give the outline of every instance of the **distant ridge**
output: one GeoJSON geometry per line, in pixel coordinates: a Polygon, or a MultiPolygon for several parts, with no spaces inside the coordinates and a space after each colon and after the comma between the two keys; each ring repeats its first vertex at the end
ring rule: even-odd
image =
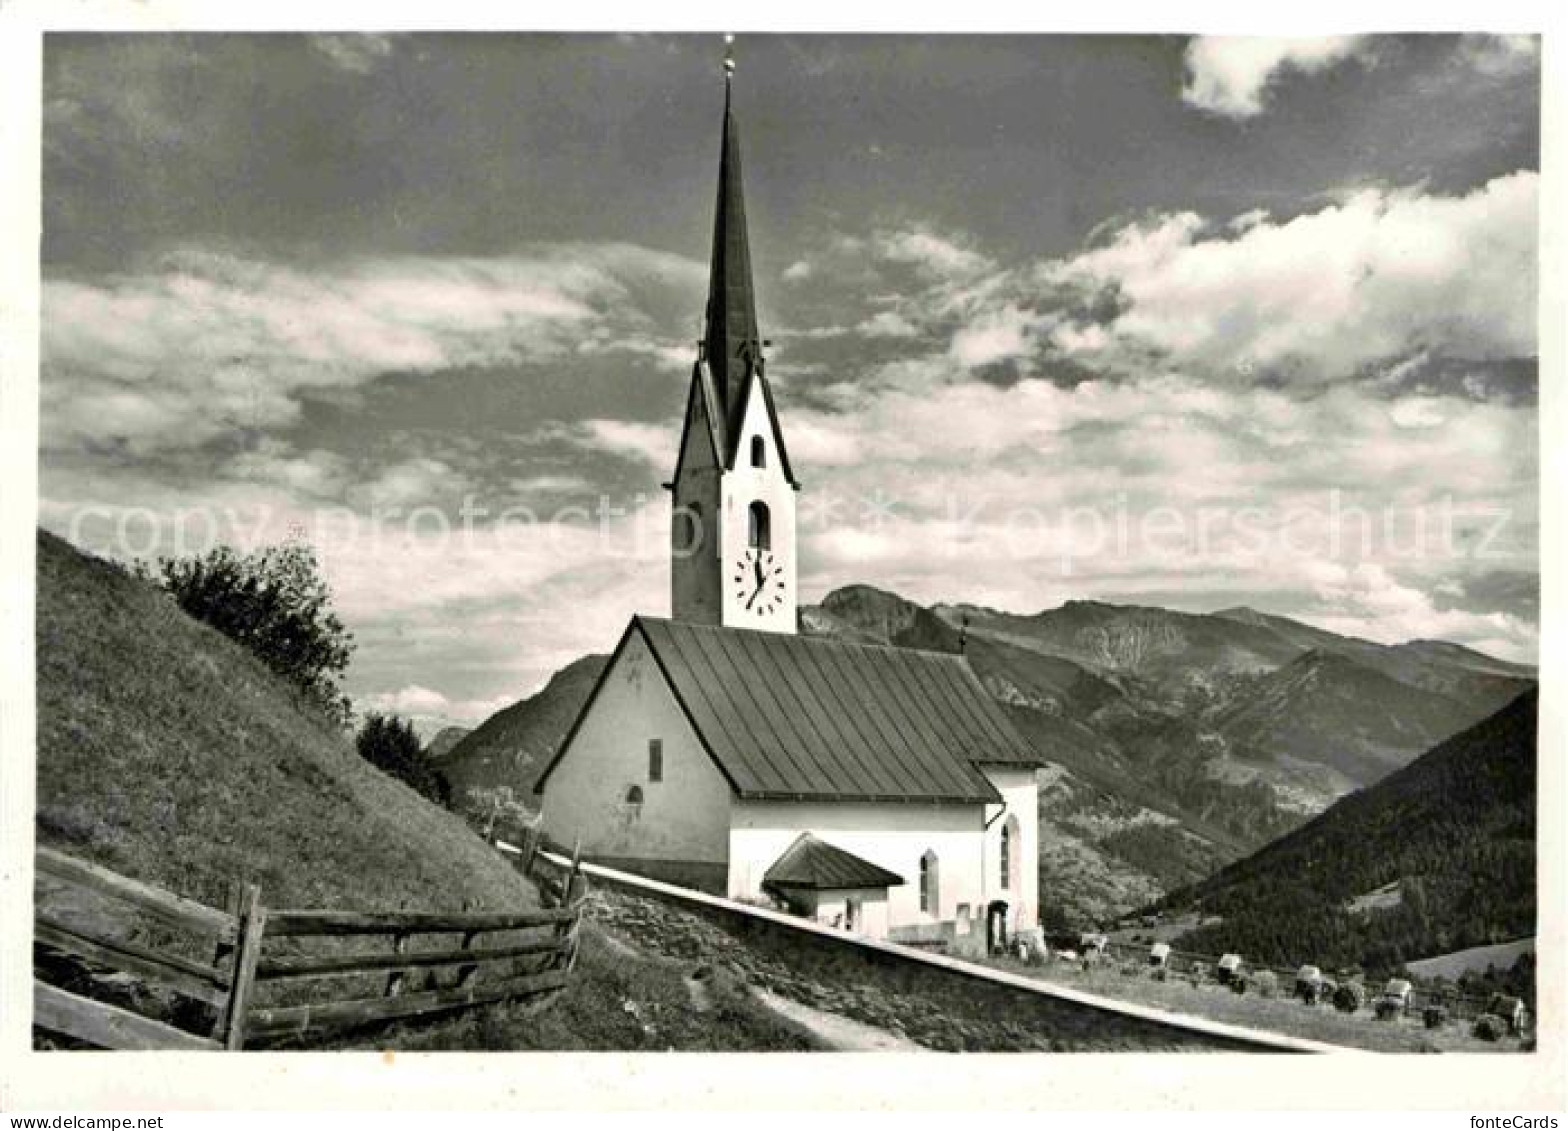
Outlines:
{"type": "Polygon", "coordinates": [[[1409,960],[1535,934],[1535,831],[1538,691],[1530,690],[1487,719],[1436,745],[1432,750],[1368,788],[1349,795],[1304,826],[1164,901],[1168,909],[1222,916],[1223,922],[1187,935],[1186,944],[1198,948],[1239,949],[1264,961],[1354,962],[1390,968],[1409,960]],[[1386,908],[1357,916],[1350,906],[1357,897],[1397,883],[1399,895],[1386,908]]]}

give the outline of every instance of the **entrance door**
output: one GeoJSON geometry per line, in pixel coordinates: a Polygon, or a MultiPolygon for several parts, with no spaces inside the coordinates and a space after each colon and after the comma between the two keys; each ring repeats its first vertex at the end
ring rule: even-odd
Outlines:
{"type": "Polygon", "coordinates": [[[1005,951],[1007,944],[1007,919],[1008,903],[1003,900],[995,900],[988,905],[986,918],[987,946],[988,952],[993,954],[1005,951]]]}

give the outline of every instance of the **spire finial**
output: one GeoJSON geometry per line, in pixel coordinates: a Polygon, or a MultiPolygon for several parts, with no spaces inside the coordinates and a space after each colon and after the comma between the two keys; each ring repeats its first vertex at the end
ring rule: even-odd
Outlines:
{"type": "Polygon", "coordinates": [[[734,35],[726,33],[724,37],[725,51],[723,66],[727,81],[733,74],[735,70],[735,64],[733,51],[734,35]]]}

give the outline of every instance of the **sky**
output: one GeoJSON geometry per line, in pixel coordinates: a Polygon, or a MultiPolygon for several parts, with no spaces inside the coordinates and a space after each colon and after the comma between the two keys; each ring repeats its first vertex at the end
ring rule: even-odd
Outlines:
{"type": "MultiPolygon", "coordinates": [[[[1480,35],[1348,36],[1293,40],[1198,37],[756,35],[738,39],[735,86],[760,321],[799,494],[802,599],[867,582],[925,603],[968,602],[1027,614],[1084,598],[1203,611],[1245,605],[1384,642],[1437,637],[1533,663],[1538,641],[1537,230],[1540,72],[1536,39],[1480,35]]],[[[639,35],[49,35],[44,57],[40,523],[119,559],[308,537],[358,644],[347,686],[362,707],[408,714],[423,727],[476,723],[584,652],[610,650],[632,612],[668,615],[668,480],[704,302],[723,96],[719,37],[639,35]]]]}

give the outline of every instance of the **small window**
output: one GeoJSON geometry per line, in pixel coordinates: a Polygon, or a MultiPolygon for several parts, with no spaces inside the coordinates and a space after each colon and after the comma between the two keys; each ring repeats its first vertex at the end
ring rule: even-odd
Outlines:
{"type": "Polygon", "coordinates": [[[1010,858],[1012,837],[1010,827],[1004,823],[1000,836],[999,870],[1000,888],[1005,891],[1010,888],[1011,878],[1010,858]]]}
{"type": "Polygon", "coordinates": [[[759,436],[754,436],[751,441],[751,466],[755,468],[764,468],[766,464],[766,444],[763,438],[759,436]]]}
{"type": "Polygon", "coordinates": [[[749,506],[748,543],[751,548],[761,550],[769,550],[771,546],[770,512],[766,504],[760,501],[754,501],[749,506]]]}
{"type": "Polygon", "coordinates": [[[644,797],[641,787],[637,785],[632,785],[627,791],[625,798],[625,803],[630,806],[639,806],[643,803],[644,797]]]}
{"type": "Polygon", "coordinates": [[[648,777],[650,782],[657,783],[662,781],[663,765],[662,739],[649,739],[648,750],[648,777]]]}

